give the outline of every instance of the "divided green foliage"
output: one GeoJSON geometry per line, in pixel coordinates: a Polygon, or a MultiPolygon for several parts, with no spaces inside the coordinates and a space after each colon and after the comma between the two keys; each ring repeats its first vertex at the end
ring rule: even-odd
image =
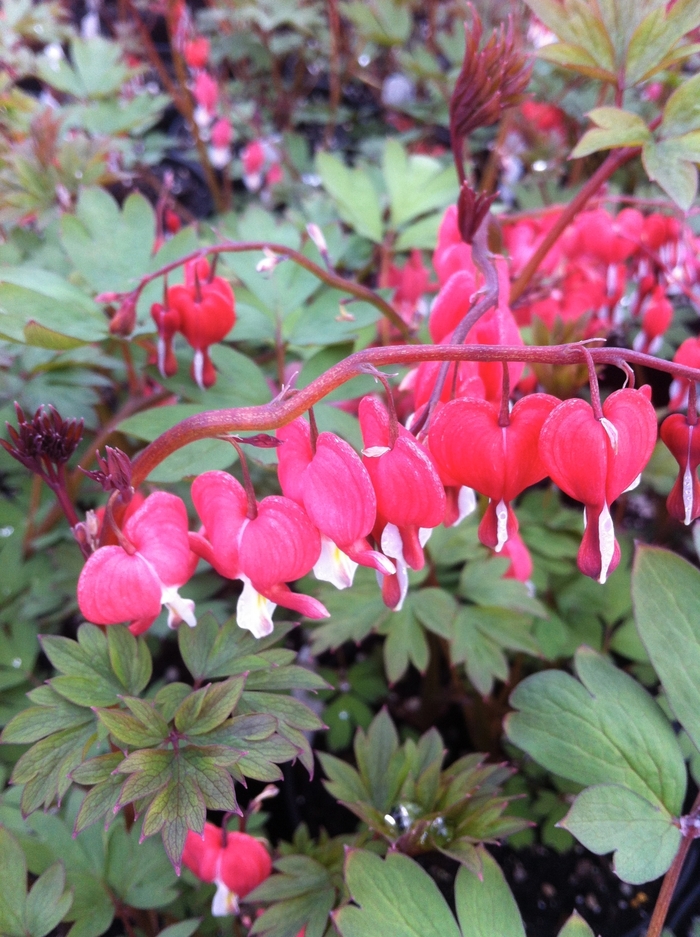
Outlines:
{"type": "Polygon", "coordinates": [[[68,912],[73,901],[72,891],[65,889],[65,869],[62,862],[57,862],[47,868],[35,882],[27,895],[27,869],[24,854],[20,845],[8,830],[0,826],[0,880],[2,887],[0,894],[0,931],[4,937],[44,937],[55,928],[68,912]]]}
{"type": "Polygon", "coordinates": [[[361,728],[356,732],[354,748],[358,769],[329,754],[319,753],[319,758],[329,780],[324,783],[329,792],[390,844],[411,856],[435,849],[478,871],[479,862],[475,844],[495,841],[518,831],[527,825],[526,821],[504,814],[509,802],[502,792],[502,786],[512,773],[502,766],[484,764],[484,756],[479,754],[464,756],[445,769],[441,769],[445,751],[440,734],[432,728],[416,742],[409,740],[400,747],[396,728],[385,709],[375,717],[366,734],[361,728]]]}
{"type": "MultiPolygon", "coordinates": [[[[525,936],[525,929],[514,898],[499,866],[488,852],[479,848],[480,872],[478,876],[462,865],[455,880],[456,921],[433,879],[414,861],[398,853],[391,853],[383,860],[367,851],[353,850],[348,853],[345,872],[346,883],[354,903],[343,906],[334,916],[334,922],[342,937],[374,937],[382,932],[396,937],[521,937],[525,936]]],[[[558,937],[593,937],[593,932],[575,911],[559,933],[558,937]]]]}
{"type": "Polygon", "coordinates": [[[548,770],[583,785],[593,785],[579,794],[562,825],[593,851],[603,853],[615,850],[615,870],[624,879],[636,884],[659,877],[670,866],[681,839],[676,823],[683,803],[687,781],[685,763],[672,726],[647,692],[627,674],[615,668],[609,660],[587,648],[580,648],[575,657],[575,668],[580,681],[558,670],[537,674],[524,680],[510,696],[515,711],[507,717],[505,726],[508,737],[548,770]]]}

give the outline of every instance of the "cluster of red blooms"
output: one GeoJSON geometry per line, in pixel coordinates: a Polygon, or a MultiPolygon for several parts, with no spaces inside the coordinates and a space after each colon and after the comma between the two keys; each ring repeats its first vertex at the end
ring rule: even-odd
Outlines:
{"type": "MultiPolygon", "coordinates": [[[[584,504],[586,528],[577,559],[580,570],[603,583],[620,560],[609,507],[615,499],[636,484],[657,439],[657,425],[648,387],[621,390],[592,405],[579,398],[562,401],[546,393],[527,393],[514,404],[502,398],[505,386],[518,389],[524,365],[466,361],[451,364],[427,428],[414,436],[376,396],[360,399],[358,413],[364,446],[361,458],[347,442],[330,432],[319,433],[301,417],[278,431],[278,476],[283,495],[256,500],[254,492],[223,471],[206,472],[194,481],[191,496],[203,527],[190,533],[185,505],[172,494],[154,493],[127,519],[118,546],[103,546],[91,555],[81,575],[78,590],[80,609],[88,620],[105,625],[127,621],[136,634],[148,628],[165,604],[172,623],[194,624],[192,605],[177,594],[202,558],[223,576],[244,583],[237,607],[238,624],[259,636],[271,633],[273,608],[279,604],[311,619],[329,614],[317,599],[291,591],[288,585],[311,572],[341,589],[351,585],[357,564],[376,569],[386,606],[400,610],[407,590],[408,569],[419,570],[424,566],[423,547],[435,526],[456,524],[476,508],[476,492],[489,500],[478,530],[482,543],[512,560],[507,574],[527,581],[533,568],[510,503],[526,488],[549,476],[565,493],[584,504]]],[[[206,348],[229,330],[234,320],[231,288],[201,260],[187,265],[185,285],[169,288],[165,305],[153,313],[159,330],[164,371],[172,367],[172,335],[179,328],[196,350],[194,373],[200,384],[212,383],[214,373],[206,348]]],[[[459,235],[455,209],[446,211],[433,261],[440,285],[428,325],[435,343],[447,342],[468,311],[481,282],[468,246],[459,235]]],[[[668,501],[670,514],[687,524],[700,514],[700,495],[695,471],[700,461],[700,439],[692,405],[687,418],[676,413],[665,421],[661,436],[680,464],[679,479],[668,501]]],[[[500,292],[495,306],[477,321],[465,340],[479,345],[523,345],[516,318],[508,306],[509,272],[505,258],[495,258],[500,292]]],[[[430,361],[415,367],[403,384],[412,390],[416,413],[428,406],[441,365],[430,361]]],[[[691,339],[692,349],[678,353],[700,355],[700,342],[691,339]]],[[[618,245],[628,237],[618,231],[607,238],[618,245]]]]}
{"type": "Polygon", "coordinates": [[[157,358],[159,370],[164,377],[175,374],[178,366],[172,346],[175,334],[180,331],[195,352],[191,372],[193,378],[201,388],[210,387],[216,382],[216,372],[209,355],[209,347],[225,338],[235,324],[235,299],[229,281],[215,275],[206,257],[185,264],[185,283],[166,288],[163,303],[154,303],[151,308],[151,315],[158,331],[158,349],[157,358]]]}
{"type": "MultiPolygon", "coordinates": [[[[697,279],[695,238],[687,227],[682,227],[676,218],[658,213],[645,216],[635,208],[625,208],[615,216],[600,208],[580,213],[548,253],[540,267],[542,295],[514,310],[519,325],[529,325],[535,316],[551,331],[557,319],[565,323],[581,322],[583,338],[607,334],[612,328],[638,323],[640,328],[634,344],[638,350],[653,353],[659,348],[663,335],[672,321],[673,307],[669,297],[682,292],[688,293],[697,279]]],[[[513,277],[518,275],[560,215],[558,209],[539,216],[504,225],[503,231],[513,277]]]]}

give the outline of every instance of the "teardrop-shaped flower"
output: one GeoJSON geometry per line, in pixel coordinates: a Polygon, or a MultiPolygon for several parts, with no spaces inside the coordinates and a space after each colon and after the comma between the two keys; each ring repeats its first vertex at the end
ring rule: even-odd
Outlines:
{"type": "Polygon", "coordinates": [[[237,913],[239,900],[243,898],[269,877],[273,868],[270,855],[261,841],[248,834],[236,831],[227,832],[225,846],[222,829],[206,821],[202,835],[190,830],[187,835],[182,857],[183,864],[203,882],[217,884],[217,889],[212,904],[212,916],[225,916],[237,913]]]}
{"type": "Polygon", "coordinates": [[[690,425],[682,414],[676,413],[667,417],[662,424],[660,431],[661,438],[679,464],[679,474],[667,499],[667,509],[671,516],[687,525],[700,515],[700,486],[697,475],[697,470],[700,463],[700,424],[690,425]]]}
{"type": "Polygon", "coordinates": [[[256,504],[256,516],[249,517],[249,505],[245,490],[234,477],[222,471],[210,471],[199,476],[192,484],[192,500],[204,526],[204,531],[190,535],[191,548],[225,577],[241,579],[244,585],[237,607],[237,620],[240,627],[249,629],[257,637],[267,636],[273,631],[272,614],[276,605],[281,605],[310,618],[323,618],[329,615],[324,606],[312,597],[292,592],[286,584],[307,575],[319,559],[321,548],[320,535],[302,507],[287,497],[269,496],[256,504]]]}
{"type": "Polygon", "coordinates": [[[188,536],[188,520],[185,506],[180,498],[165,492],[155,492],[148,497],[141,506],[126,522],[123,529],[124,539],[135,548],[132,554],[123,546],[105,546],[98,549],[88,559],[79,577],[77,595],[79,607],[85,618],[94,624],[107,625],[128,622],[131,631],[137,635],[148,629],[165,605],[169,611],[169,623],[171,627],[183,620],[192,627],[196,624],[193,601],[179,597],[178,589],[191,579],[198,559],[190,550],[188,536]]]}
{"type": "Polygon", "coordinates": [[[567,494],[585,505],[586,528],[578,555],[578,566],[583,573],[603,583],[619,563],[620,551],[614,535],[610,506],[617,497],[635,484],[652,453],[657,437],[656,415],[649,399],[650,388],[644,387],[638,390],[625,389],[612,393],[602,405],[602,419],[597,419],[590,404],[580,399],[565,400],[555,408],[544,424],[540,439],[540,453],[551,479],[567,494]]]}
{"type": "Polygon", "coordinates": [[[169,288],[167,292],[167,307],[179,316],[179,329],[195,351],[192,369],[194,379],[201,388],[212,386],[216,380],[216,372],[209,356],[209,346],[223,340],[235,324],[235,299],[230,284],[222,277],[215,277],[209,281],[201,281],[198,275],[193,286],[177,285],[169,288]]]}
{"type": "Polygon", "coordinates": [[[542,425],[559,402],[557,398],[546,394],[532,394],[518,401],[510,414],[508,426],[499,426],[499,410],[493,403],[475,398],[460,398],[447,403],[434,417],[429,430],[429,447],[441,472],[453,478],[458,484],[472,488],[490,499],[488,507],[479,527],[479,538],[486,545],[499,552],[510,536],[518,532],[518,522],[509,504],[520,492],[544,478],[548,472],[539,455],[539,437],[542,425]]]}
{"type": "Polygon", "coordinates": [[[277,431],[277,437],[284,442],[278,449],[278,474],[283,493],[303,506],[312,522],[322,534],[321,558],[313,569],[317,578],[329,580],[339,588],[350,586],[357,564],[376,568],[382,575],[395,572],[393,564],[377,551],[373,550],[366,539],[373,529],[376,518],[376,497],[370,477],[360,458],[349,444],[330,431],[318,434],[314,452],[312,445],[310,425],[300,418],[277,431]]]}

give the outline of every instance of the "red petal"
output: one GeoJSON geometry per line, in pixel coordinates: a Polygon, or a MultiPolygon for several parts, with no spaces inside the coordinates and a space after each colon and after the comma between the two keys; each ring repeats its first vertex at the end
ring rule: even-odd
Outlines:
{"type": "Polygon", "coordinates": [[[283,495],[303,506],[304,474],[313,457],[310,435],[310,426],[305,420],[299,418],[285,426],[278,429],[275,436],[284,442],[277,450],[278,462],[278,476],[283,495]]]}
{"type": "Polygon", "coordinates": [[[253,583],[258,591],[266,594],[265,590],[275,584],[293,581],[309,573],[320,556],[321,546],[319,533],[301,507],[286,497],[269,496],[259,503],[257,517],[247,524],[240,539],[239,558],[241,570],[253,583]]]}
{"type": "Polygon", "coordinates": [[[272,869],[271,858],[264,845],[258,840],[247,834],[239,832],[228,832],[227,843],[221,857],[220,876],[224,883],[237,897],[242,898],[268,878],[272,869]]]}
{"type": "Polygon", "coordinates": [[[135,545],[137,549],[153,566],[162,583],[167,586],[172,585],[179,586],[187,582],[193,572],[192,561],[188,538],[188,520],[186,508],[181,499],[174,495],[164,492],[156,492],[150,495],[126,523],[124,529],[125,536],[135,545]]]}
{"type": "Polygon", "coordinates": [[[469,311],[471,307],[471,299],[476,289],[476,281],[475,274],[472,268],[452,273],[440,290],[433,303],[429,319],[429,329],[432,340],[436,344],[441,343],[457,326],[469,311]]]}
{"type": "Polygon", "coordinates": [[[215,560],[212,564],[221,574],[230,578],[237,578],[239,571],[239,541],[241,529],[247,515],[247,499],[244,489],[234,477],[223,471],[211,471],[198,476],[192,484],[191,492],[194,505],[204,525],[207,538],[211,543],[215,560]]]}
{"type": "Polygon", "coordinates": [[[87,620],[95,624],[106,625],[127,622],[137,619],[158,617],[161,607],[161,586],[152,568],[139,554],[130,555],[120,546],[104,546],[90,556],[79,577],[77,595],[80,611],[87,620]]]}
{"type": "Polygon", "coordinates": [[[390,437],[389,430],[389,416],[385,406],[378,398],[370,395],[363,397],[360,401],[358,409],[358,416],[365,448],[388,446],[390,437]]]}
{"type": "MultiPolygon", "coordinates": [[[[222,830],[207,821],[204,825],[203,836],[191,830],[187,834],[181,862],[201,880],[208,883],[213,882],[217,876],[217,867],[222,848],[222,830]]],[[[228,833],[229,840],[234,834],[228,833]]]]}
{"type": "Polygon", "coordinates": [[[344,551],[344,547],[369,534],[373,528],[376,516],[376,497],[370,477],[360,458],[350,445],[332,433],[324,432],[319,435],[315,453],[304,475],[303,488],[304,506],[313,524],[344,551]]]}
{"type": "MultiPolygon", "coordinates": [[[[602,508],[594,508],[586,505],[586,527],[578,553],[577,564],[580,571],[585,575],[597,580],[601,572],[601,547],[599,535],[599,520],[602,508]]],[[[619,564],[621,555],[618,542],[615,540],[613,555],[606,576],[613,572],[619,564]]]]}
{"type": "Polygon", "coordinates": [[[253,582],[253,587],[263,596],[276,604],[297,612],[305,617],[312,619],[321,619],[330,617],[330,613],[322,603],[313,597],[300,593],[292,592],[285,583],[277,583],[267,587],[263,587],[253,582]]]}
{"type": "Polygon", "coordinates": [[[372,481],[377,498],[377,513],[388,522],[400,527],[413,526],[427,528],[435,527],[442,522],[445,512],[445,493],[434,462],[429,452],[410,436],[400,435],[393,449],[378,457],[364,457],[363,461],[372,481]]]}
{"type": "Polygon", "coordinates": [[[608,453],[608,437],[602,425],[595,417],[591,405],[580,399],[570,399],[559,404],[545,421],[540,435],[539,452],[550,478],[569,496],[586,504],[602,506],[605,502],[608,453]]]}
{"type": "Polygon", "coordinates": [[[449,402],[433,417],[429,432],[429,447],[443,478],[448,477],[458,485],[470,487],[496,501],[502,498],[505,476],[503,430],[498,424],[498,411],[492,403],[476,398],[461,398],[449,402]]]}
{"type": "MultiPolygon", "coordinates": [[[[478,532],[479,541],[492,549],[496,548],[498,544],[498,535],[497,504],[494,500],[490,500],[486,510],[479,525],[478,532]]],[[[506,530],[508,539],[504,543],[508,543],[510,539],[518,534],[519,526],[517,518],[509,503],[507,503],[507,515],[506,530]]]]}
{"type": "Polygon", "coordinates": [[[609,450],[606,496],[608,504],[612,503],[620,494],[628,488],[642,471],[651,456],[657,437],[657,423],[654,409],[643,390],[624,389],[615,392],[606,399],[603,405],[603,415],[616,426],[618,434],[618,450],[616,454],[609,450]]]}

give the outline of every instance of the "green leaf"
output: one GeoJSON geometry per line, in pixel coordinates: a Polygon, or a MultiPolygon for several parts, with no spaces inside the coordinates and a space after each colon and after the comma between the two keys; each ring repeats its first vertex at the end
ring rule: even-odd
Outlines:
{"type": "Polygon", "coordinates": [[[167,725],[164,732],[154,726],[145,726],[141,721],[126,713],[110,709],[97,710],[97,715],[99,719],[117,741],[133,747],[147,747],[160,743],[167,734],[167,725]]]}
{"type": "Polygon", "coordinates": [[[63,863],[59,861],[50,866],[33,885],[29,893],[26,904],[26,918],[27,928],[31,937],[43,937],[55,928],[68,912],[73,902],[73,896],[71,891],[65,891],[65,871],[63,863]]]}
{"type": "Polygon", "coordinates": [[[668,99],[664,107],[663,118],[659,131],[662,138],[678,137],[694,131],[700,130],[700,73],[690,78],[686,78],[668,99]]]}
{"type": "Polygon", "coordinates": [[[158,937],[190,937],[194,934],[201,923],[201,918],[184,920],[169,926],[160,931],[158,937]]]}
{"type": "Polygon", "coordinates": [[[317,155],[316,165],[324,186],[335,201],[342,219],[357,231],[357,233],[377,243],[381,243],[383,235],[383,228],[379,203],[379,197],[368,174],[359,168],[349,169],[338,157],[322,152],[317,155]]]}
{"type": "Polygon", "coordinates": [[[144,838],[160,831],[167,856],[179,874],[181,858],[188,831],[203,832],[206,810],[204,799],[195,781],[188,772],[184,762],[179,760],[174,763],[179,769],[169,783],[155,795],[145,814],[142,829],[144,838]]]}
{"type": "Polygon", "coordinates": [[[594,933],[584,919],[575,911],[571,917],[570,917],[558,935],[558,937],[595,937],[594,933]]]}
{"type": "Polygon", "coordinates": [[[550,771],[583,785],[618,784],[630,789],[654,804],[664,806],[672,815],[678,815],[683,803],[687,780],[685,764],[672,727],[655,702],[639,684],[604,657],[584,646],[575,655],[575,669],[581,683],[564,672],[551,671],[534,675],[523,681],[510,696],[511,705],[517,710],[506,718],[505,728],[508,738],[550,771]]]}
{"type": "Polygon", "coordinates": [[[661,142],[649,142],[642,148],[642,159],[645,170],[650,179],[658,184],[684,211],[688,211],[694,202],[698,185],[698,173],[694,162],[683,158],[682,146],[677,146],[675,137],[661,142]]]}
{"type": "Polygon", "coordinates": [[[587,116],[597,125],[596,129],[588,130],[581,139],[571,154],[571,159],[585,156],[596,151],[626,146],[641,146],[652,139],[651,133],[643,119],[637,114],[614,107],[600,107],[588,112],[587,116]]]}
{"type": "Polygon", "coordinates": [[[190,735],[200,735],[208,732],[220,725],[231,713],[238,703],[246,681],[245,676],[238,676],[218,684],[214,684],[196,691],[182,701],[174,716],[175,724],[179,731],[186,732],[190,735]]]}
{"type": "Polygon", "coordinates": [[[399,853],[390,853],[384,861],[370,852],[355,850],[348,853],[345,869],[345,879],[352,898],[359,907],[349,905],[341,908],[333,918],[342,937],[376,937],[379,933],[395,937],[460,937],[460,932],[449,908],[432,878],[414,861],[399,853]]]}
{"type": "Polygon", "coordinates": [[[0,737],[3,743],[18,743],[23,744],[35,742],[63,729],[75,728],[93,722],[93,714],[84,708],[75,706],[56,695],[59,704],[52,706],[36,706],[21,711],[9,721],[0,737]]]}
{"type": "Polygon", "coordinates": [[[458,606],[452,594],[443,589],[433,588],[424,588],[412,595],[411,606],[415,615],[425,628],[450,641],[454,634],[454,621],[458,606]]]}
{"type": "Polygon", "coordinates": [[[650,12],[637,27],[631,39],[627,54],[625,82],[628,87],[647,79],[664,66],[664,60],[671,52],[676,43],[686,34],[700,25],[700,3],[696,0],[678,0],[669,11],[662,6],[650,12]]]}
{"type": "Polygon", "coordinates": [[[118,626],[107,628],[107,639],[111,666],[115,674],[128,693],[132,695],[138,695],[147,685],[150,679],[152,671],[152,662],[150,653],[144,639],[134,637],[126,626],[118,626]]]}
{"type": "Polygon", "coordinates": [[[553,43],[544,46],[537,51],[538,58],[572,70],[591,78],[607,82],[614,83],[616,79],[614,73],[599,66],[596,61],[585,49],[570,43],[553,43]]]}
{"type": "Polygon", "coordinates": [[[503,574],[507,569],[508,561],[500,557],[492,557],[486,560],[466,564],[461,575],[459,589],[461,595],[478,605],[509,609],[524,614],[543,618],[547,618],[547,611],[541,603],[530,596],[524,583],[511,579],[504,579],[503,574]]]}
{"type": "Polygon", "coordinates": [[[0,273],[0,333],[12,341],[57,349],[78,347],[83,344],[102,340],[108,336],[108,322],[95,304],[80,290],[56,274],[48,271],[23,267],[15,268],[7,266],[0,273]]]}
{"type": "Polygon", "coordinates": [[[525,930],[516,902],[499,866],[486,850],[480,849],[482,876],[478,877],[464,866],[459,869],[455,884],[455,895],[457,914],[463,937],[515,937],[525,937],[525,930]]]}
{"type": "Polygon", "coordinates": [[[0,883],[0,933],[9,937],[25,937],[25,907],[27,880],[27,870],[24,852],[15,838],[8,830],[0,825],[0,883]]]}
{"type": "Polygon", "coordinates": [[[614,871],[621,879],[631,884],[640,884],[657,879],[668,870],[678,850],[682,834],[665,808],[653,804],[632,791],[617,785],[595,785],[579,794],[569,812],[561,822],[585,847],[600,855],[614,851],[614,871]]]}
{"type": "Polygon", "coordinates": [[[155,214],[147,200],[141,194],[132,194],[127,198],[121,211],[113,197],[103,189],[86,188],[81,191],[75,214],[64,213],[61,218],[61,237],[62,243],[74,266],[97,292],[133,290],[142,275],[149,271],[152,265],[155,230],[155,214]]]}
{"type": "Polygon", "coordinates": [[[387,636],[383,650],[386,671],[389,682],[393,684],[404,675],[411,662],[419,672],[424,673],[429,663],[429,649],[424,630],[412,610],[410,601],[400,610],[396,611],[385,619],[379,631],[387,636]]]}
{"type": "Polygon", "coordinates": [[[383,171],[388,190],[391,209],[391,224],[393,229],[401,227],[411,220],[430,211],[445,207],[456,199],[459,191],[458,181],[453,167],[443,168],[437,159],[421,155],[408,155],[401,143],[395,139],[388,139],[385,144],[383,158],[383,171]]]}
{"type": "Polygon", "coordinates": [[[118,801],[122,785],[122,780],[119,776],[107,778],[95,784],[86,794],[76,818],[74,830],[74,835],[78,834],[101,818],[112,813],[118,801]]]}
{"type": "Polygon", "coordinates": [[[637,629],[654,668],[660,679],[670,706],[697,748],[700,749],[700,571],[684,559],[670,551],[641,545],[637,550],[632,575],[632,595],[637,629]]]}

